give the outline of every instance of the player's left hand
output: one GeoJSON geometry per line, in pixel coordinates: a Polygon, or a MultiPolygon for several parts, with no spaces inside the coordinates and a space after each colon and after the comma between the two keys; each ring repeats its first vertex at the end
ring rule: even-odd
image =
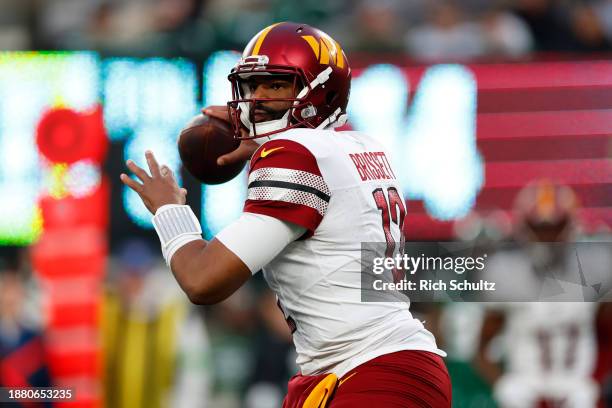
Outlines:
{"type": "Polygon", "coordinates": [[[185,205],[187,190],[179,187],[171,169],[164,165],[160,167],[151,151],[146,151],[145,156],[150,171],[150,175],[131,160],[126,161],[127,166],[142,183],[142,184],[123,173],[120,176],[121,181],[139,195],[147,209],[153,214],[162,206],[168,204],[174,204],[185,205]]]}

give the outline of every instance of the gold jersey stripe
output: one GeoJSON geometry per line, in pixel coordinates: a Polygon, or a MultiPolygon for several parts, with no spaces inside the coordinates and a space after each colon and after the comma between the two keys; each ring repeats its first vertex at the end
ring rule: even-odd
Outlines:
{"type": "Polygon", "coordinates": [[[271,25],[264,29],[263,29],[256,42],[251,55],[253,56],[255,55],[259,55],[259,52],[264,40],[268,34],[273,28],[282,23],[276,23],[272,25],[271,25]]]}

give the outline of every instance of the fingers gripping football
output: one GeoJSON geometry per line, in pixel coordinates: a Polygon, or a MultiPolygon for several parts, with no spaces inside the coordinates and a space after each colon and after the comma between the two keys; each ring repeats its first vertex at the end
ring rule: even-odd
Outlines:
{"type": "Polygon", "coordinates": [[[127,168],[136,176],[138,180],[130,177],[124,173],[120,176],[121,181],[139,195],[147,209],[153,214],[162,206],[168,204],[174,204],[185,205],[187,190],[179,187],[177,182],[171,169],[165,165],[160,166],[155,157],[151,151],[146,151],[145,156],[149,170],[149,173],[131,160],[126,161],[127,168]]]}
{"type": "Polygon", "coordinates": [[[222,165],[220,166],[231,164],[237,162],[243,162],[249,160],[255,151],[258,149],[259,145],[252,140],[242,140],[238,148],[237,148],[231,152],[221,156],[217,160],[217,164],[222,165]]]}
{"type": "Polygon", "coordinates": [[[228,108],[226,105],[212,105],[202,109],[201,112],[206,115],[217,118],[229,123],[230,119],[228,108]]]}
{"type": "MultiPolygon", "coordinates": [[[[251,140],[242,140],[238,148],[227,154],[220,156],[217,160],[217,164],[221,166],[228,165],[249,160],[252,154],[256,151],[259,146],[257,143],[251,140]]],[[[229,112],[226,106],[209,106],[201,110],[203,114],[220,119],[226,122],[230,122],[229,112]]],[[[249,133],[243,126],[240,130],[243,137],[247,137],[249,133]]]]}

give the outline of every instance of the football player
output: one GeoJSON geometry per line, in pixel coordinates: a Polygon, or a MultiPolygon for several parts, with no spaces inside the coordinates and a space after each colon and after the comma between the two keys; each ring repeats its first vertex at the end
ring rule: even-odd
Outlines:
{"type": "Polygon", "coordinates": [[[269,26],[253,37],[229,75],[234,95],[226,108],[210,107],[203,112],[229,120],[242,143],[236,151],[219,159],[219,163],[250,159],[247,198],[242,216],[208,242],[202,239],[198,220],[185,202],[185,190],[179,188],[169,168],[158,165],[151,151],[145,154],[150,174],[130,161],[126,164],[141,182],[122,174],[122,181],[137,192],[153,215],[153,223],[161,241],[163,255],[180,285],[194,303],[216,304],[229,296],[261,269],[292,331],[300,373],[291,379],[283,407],[375,407],[408,406],[451,407],[450,379],[433,336],[411,314],[407,302],[361,302],[361,242],[381,242],[395,248],[401,241],[405,211],[404,200],[387,152],[375,139],[358,132],[333,130],[345,123],[352,70],[339,44],[327,34],[308,25],[284,22],[269,26]]]}
{"type": "MultiPolygon", "coordinates": [[[[494,385],[495,397],[501,408],[520,408],[555,407],[573,408],[595,407],[598,393],[597,385],[591,377],[595,363],[596,349],[594,321],[597,303],[556,301],[552,295],[549,301],[537,302],[533,301],[494,303],[487,307],[481,332],[481,337],[475,364],[485,379],[494,385]],[[489,346],[495,337],[503,332],[504,357],[507,363],[504,369],[492,360],[489,346]]],[[[576,229],[576,216],[577,198],[569,186],[554,184],[548,180],[539,180],[529,184],[519,192],[513,209],[517,219],[515,237],[523,245],[520,249],[500,252],[489,259],[487,270],[505,277],[512,276],[520,300],[534,300],[537,293],[546,293],[547,272],[555,271],[559,277],[573,269],[573,263],[577,255],[564,244],[573,240],[576,229]]],[[[587,257],[581,250],[582,266],[591,272],[609,266],[609,260],[591,251],[587,257]]],[[[560,296],[568,295],[577,298],[574,289],[581,294],[583,290],[580,285],[565,285],[560,296]]]]}

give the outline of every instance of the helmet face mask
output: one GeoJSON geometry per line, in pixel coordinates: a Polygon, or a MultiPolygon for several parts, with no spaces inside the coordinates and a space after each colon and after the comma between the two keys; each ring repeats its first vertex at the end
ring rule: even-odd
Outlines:
{"type": "Polygon", "coordinates": [[[232,99],[228,104],[230,115],[235,137],[241,139],[254,139],[272,135],[295,127],[320,128],[342,126],[346,121],[346,108],[350,86],[350,69],[339,44],[321,31],[303,24],[287,23],[279,23],[263,30],[252,39],[245,49],[243,56],[228,77],[232,85],[232,99]],[[247,83],[253,77],[288,80],[293,83],[292,97],[274,98],[256,98],[252,96],[247,83]],[[268,113],[272,118],[264,122],[255,120],[255,109],[268,113]],[[286,108],[275,112],[272,106],[278,103],[285,104],[286,108]],[[241,136],[241,128],[246,128],[249,132],[249,137],[241,136]]]}
{"type": "Polygon", "coordinates": [[[231,120],[235,135],[241,139],[253,139],[268,136],[290,128],[307,125],[304,121],[297,120],[296,113],[305,107],[304,98],[297,98],[298,93],[302,92],[303,86],[303,75],[297,70],[292,70],[285,67],[277,67],[269,66],[264,70],[245,69],[243,65],[238,65],[243,69],[237,69],[228,76],[232,84],[232,101],[228,102],[231,120]],[[270,81],[279,80],[292,82],[293,97],[280,98],[261,98],[253,97],[249,87],[249,81],[254,75],[270,81]],[[264,122],[255,120],[255,109],[261,109],[273,116],[270,120],[264,122]],[[281,102],[287,105],[285,109],[273,110],[268,104],[281,102]],[[248,128],[250,135],[246,137],[240,137],[240,125],[248,128]]]}

